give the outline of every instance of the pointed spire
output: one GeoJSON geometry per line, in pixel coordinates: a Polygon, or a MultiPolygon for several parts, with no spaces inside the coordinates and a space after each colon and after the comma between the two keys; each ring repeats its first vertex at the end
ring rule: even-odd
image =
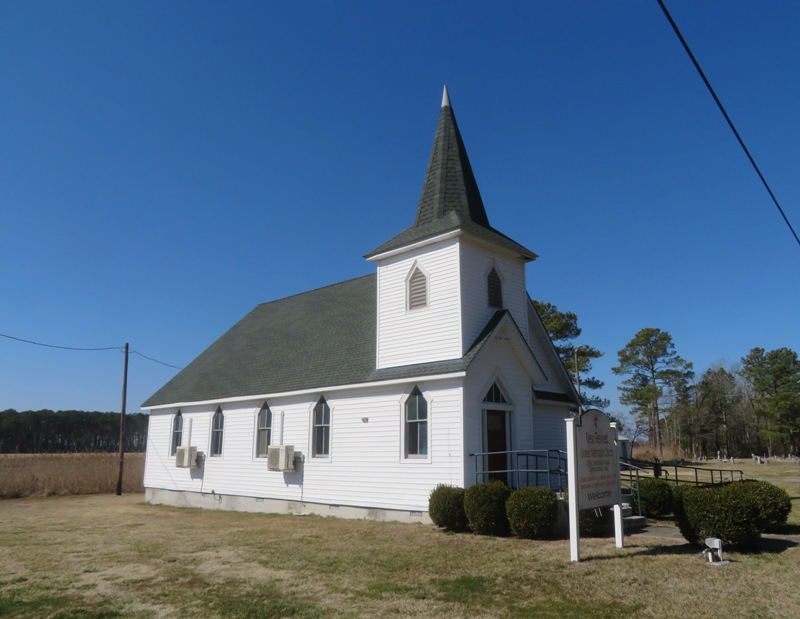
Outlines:
{"type": "Polygon", "coordinates": [[[422,192],[414,225],[418,227],[442,218],[451,213],[458,215],[462,222],[472,222],[488,228],[489,222],[456,121],[447,90],[445,85],[442,100],[442,105],[422,192]]]}
{"type": "Polygon", "coordinates": [[[413,225],[369,253],[365,257],[371,260],[388,252],[400,251],[406,247],[449,232],[460,231],[471,235],[515,253],[525,261],[534,260],[537,255],[491,227],[482,200],[453,112],[446,85],[443,92],[441,109],[415,221],[413,225]]]}

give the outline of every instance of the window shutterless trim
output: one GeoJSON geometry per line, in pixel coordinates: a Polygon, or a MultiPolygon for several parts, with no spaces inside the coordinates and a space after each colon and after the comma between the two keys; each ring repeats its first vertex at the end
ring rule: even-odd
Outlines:
{"type": "Polygon", "coordinates": [[[182,436],[183,418],[180,410],[174,415],[172,428],[170,450],[170,456],[175,456],[177,451],[177,447],[181,446],[182,440],[182,436]]]}
{"type": "Polygon", "coordinates": [[[323,395],[317,402],[313,409],[312,424],[312,458],[330,458],[330,442],[331,414],[330,407],[323,395]]]}
{"type": "Polygon", "coordinates": [[[256,430],[256,457],[261,458],[267,457],[269,447],[272,443],[272,437],[273,415],[271,410],[267,403],[264,403],[257,415],[256,430]]]}
{"type": "Polygon", "coordinates": [[[403,409],[404,455],[405,459],[428,459],[430,455],[429,440],[430,435],[429,410],[428,403],[419,388],[416,385],[405,402],[403,409]]]}
{"type": "Polygon", "coordinates": [[[210,457],[220,457],[222,454],[224,430],[224,416],[221,407],[218,407],[215,412],[212,418],[211,440],[210,457]]]}

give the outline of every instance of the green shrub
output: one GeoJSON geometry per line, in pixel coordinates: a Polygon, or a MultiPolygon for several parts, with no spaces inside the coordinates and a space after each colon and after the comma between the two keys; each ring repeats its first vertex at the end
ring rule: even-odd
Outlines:
{"type": "Polygon", "coordinates": [[[642,515],[649,517],[660,518],[669,515],[673,513],[673,499],[672,484],[663,479],[651,478],[641,478],[638,485],[639,498],[642,515]]]}
{"type": "Polygon", "coordinates": [[[506,511],[512,533],[523,538],[540,538],[552,535],[556,528],[558,513],[558,499],[555,491],[546,487],[524,487],[512,492],[506,504],[506,511]]]}
{"type": "Polygon", "coordinates": [[[429,515],[434,524],[449,531],[463,531],[469,529],[464,508],[464,489],[446,484],[438,484],[429,496],[429,515]]]}
{"type": "Polygon", "coordinates": [[[739,484],[742,491],[751,496],[758,507],[761,525],[765,531],[772,532],[778,530],[786,523],[792,507],[791,500],[788,494],[784,489],[765,481],[748,480],[739,484]]]}
{"type": "Polygon", "coordinates": [[[497,480],[486,483],[473,485],[464,492],[464,508],[470,528],[476,533],[485,535],[504,536],[509,534],[510,527],[506,513],[506,503],[510,495],[510,489],[503,483],[497,480]]]}
{"type": "Polygon", "coordinates": [[[752,546],[759,537],[762,530],[757,503],[740,484],[729,484],[724,486],[684,487],[676,490],[674,494],[674,507],[676,521],[682,534],[691,543],[702,546],[705,538],[714,537],[722,539],[724,543],[744,548],[752,546]]]}

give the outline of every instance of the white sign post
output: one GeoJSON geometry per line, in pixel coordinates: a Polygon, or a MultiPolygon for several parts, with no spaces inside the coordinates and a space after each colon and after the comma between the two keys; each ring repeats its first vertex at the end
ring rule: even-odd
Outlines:
{"type": "Polygon", "coordinates": [[[585,412],[578,417],[566,419],[567,430],[570,543],[570,560],[576,562],[580,560],[578,515],[580,510],[614,505],[615,537],[616,546],[620,548],[624,546],[622,524],[619,458],[617,443],[617,427],[604,412],[593,409],[585,412]]]}

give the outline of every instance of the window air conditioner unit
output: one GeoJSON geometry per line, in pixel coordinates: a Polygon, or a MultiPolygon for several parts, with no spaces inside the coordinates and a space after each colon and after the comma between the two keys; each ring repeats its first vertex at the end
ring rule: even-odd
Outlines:
{"type": "Polygon", "coordinates": [[[197,447],[193,446],[182,447],[176,447],[176,467],[181,468],[197,468],[197,447]]]}
{"type": "Polygon", "coordinates": [[[276,445],[268,447],[267,462],[268,470],[273,471],[291,471],[295,470],[294,461],[294,447],[291,445],[276,445]]]}

